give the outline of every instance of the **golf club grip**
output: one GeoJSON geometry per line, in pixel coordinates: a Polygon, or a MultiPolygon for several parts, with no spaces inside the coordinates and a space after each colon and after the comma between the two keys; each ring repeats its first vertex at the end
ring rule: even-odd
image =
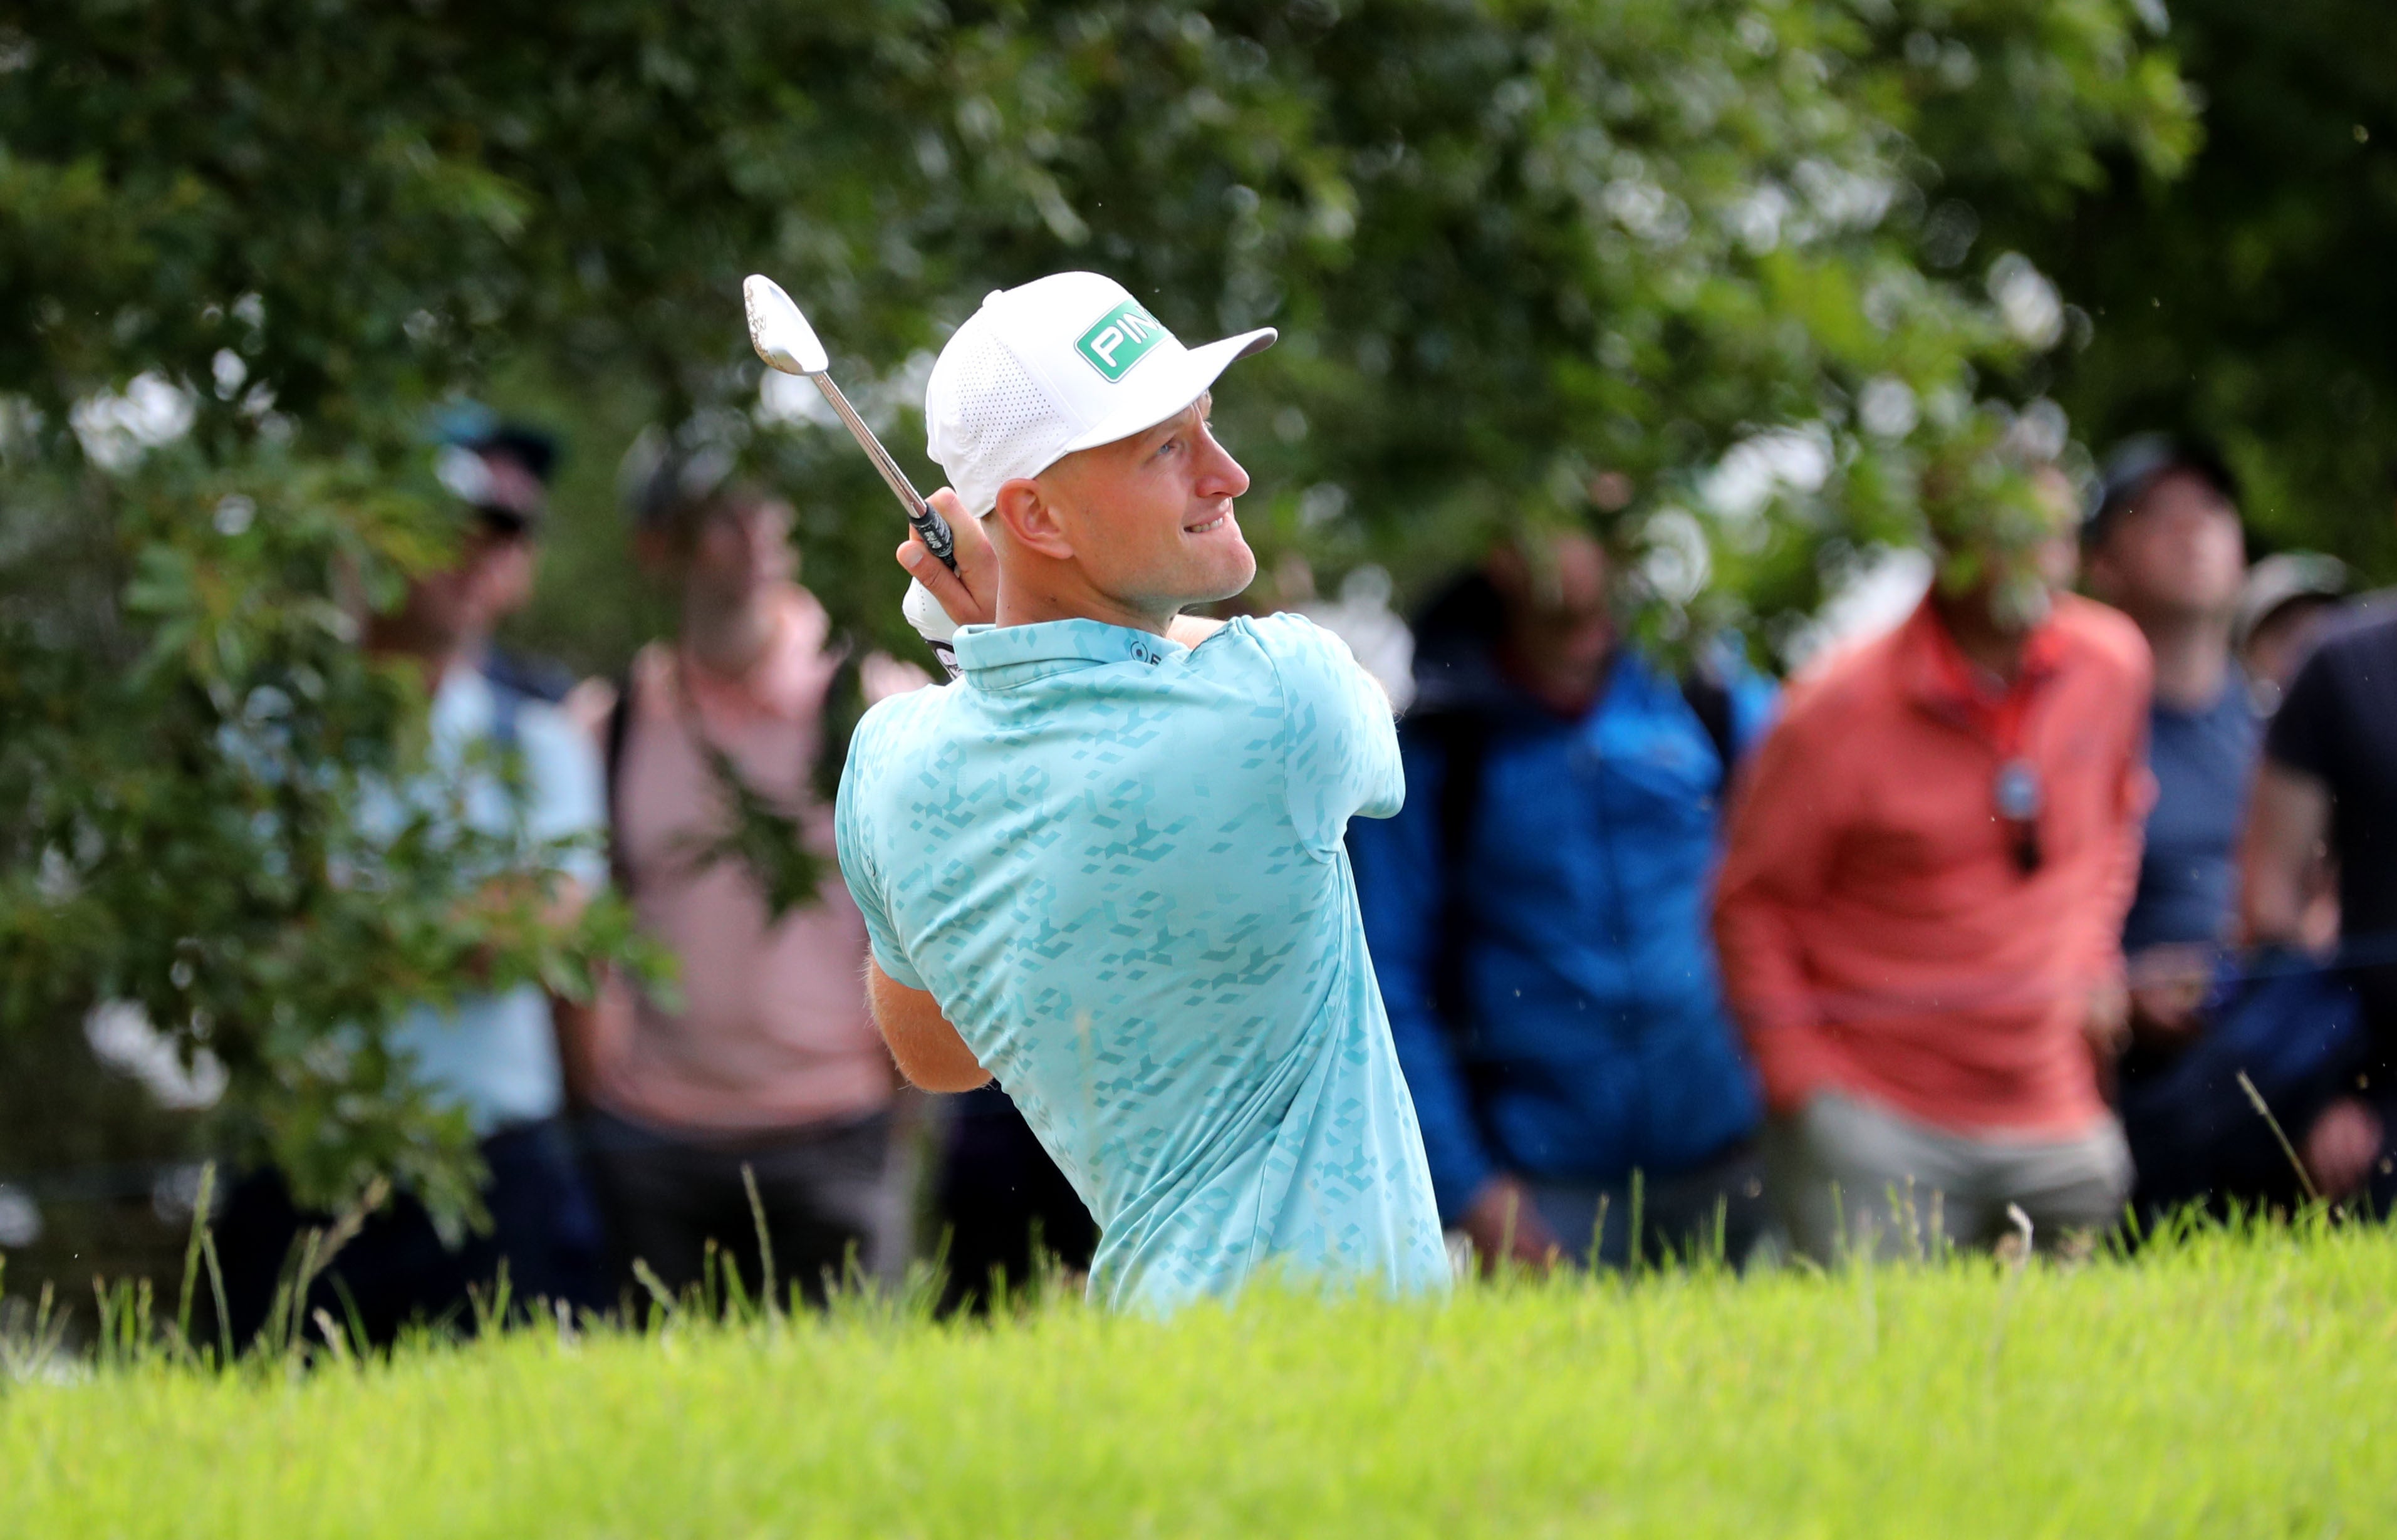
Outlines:
{"type": "Polygon", "coordinates": [[[941,513],[927,502],[919,515],[910,512],[909,521],[918,538],[928,550],[954,572],[957,569],[954,548],[955,541],[952,529],[941,513]]]}

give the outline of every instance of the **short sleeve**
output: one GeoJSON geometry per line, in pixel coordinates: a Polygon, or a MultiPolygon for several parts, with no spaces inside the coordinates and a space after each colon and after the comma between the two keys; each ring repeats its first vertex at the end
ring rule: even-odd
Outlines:
{"type": "Polygon", "coordinates": [[[1298,615],[1279,614],[1244,622],[1274,666],[1284,705],[1284,761],[1291,814],[1303,839],[1319,854],[1328,855],[1341,844],[1351,816],[1385,818],[1394,815],[1403,803],[1404,780],[1390,700],[1338,636],[1298,615]]]}
{"type": "Polygon", "coordinates": [[[2323,781],[2330,780],[2338,762],[2339,680],[2336,670],[2340,652],[2333,646],[2317,647],[2292,681],[2268,727],[2265,745],[2267,757],[2276,764],[2323,781]]]}
{"type": "Polygon", "coordinates": [[[836,798],[835,822],[837,855],[846,885],[864,922],[874,962],[887,977],[905,987],[923,991],[927,986],[904,953],[891,922],[877,864],[873,858],[871,836],[864,806],[868,799],[860,768],[862,760],[872,753],[871,713],[852,737],[836,798]]]}
{"type": "Polygon", "coordinates": [[[519,708],[517,733],[530,795],[526,811],[526,833],[534,839],[545,841],[581,838],[583,842],[560,857],[556,870],[585,887],[596,889],[607,882],[607,858],[596,837],[604,833],[607,820],[603,772],[596,745],[561,709],[529,702],[519,708]]]}

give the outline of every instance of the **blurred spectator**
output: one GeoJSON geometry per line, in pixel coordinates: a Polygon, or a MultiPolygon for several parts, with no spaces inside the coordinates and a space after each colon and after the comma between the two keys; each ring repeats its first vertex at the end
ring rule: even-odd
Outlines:
{"type": "MultiPolygon", "coordinates": [[[[413,1064],[435,1097],[465,1108],[490,1174],[483,1192],[492,1227],[454,1248],[445,1243],[420,1204],[402,1193],[338,1253],[315,1299],[345,1322],[353,1307],[372,1340],[388,1343],[412,1319],[471,1320],[469,1290],[489,1291],[503,1265],[515,1297],[590,1308],[601,1306],[604,1249],[598,1220],[562,1123],[562,1072],[547,999],[536,985],[462,998],[449,1011],[421,1006],[396,1023],[390,1042],[413,1064]]],[[[497,617],[519,594],[542,512],[540,481],[503,441],[442,450],[440,479],[463,499],[466,528],[453,565],[413,580],[399,610],[369,622],[368,647],[421,664],[432,693],[430,726],[435,777],[368,804],[368,821],[396,827],[414,808],[437,808],[446,790],[463,783],[463,815],[477,831],[499,836],[516,826],[537,840],[557,840],[601,830],[600,768],[586,736],[555,706],[497,684],[478,669],[497,617]],[[521,761],[522,804],[512,798],[490,757],[495,752],[521,761]]],[[[301,1227],[328,1221],[295,1212],[278,1176],[255,1174],[234,1191],[220,1229],[233,1331],[245,1343],[266,1319],[279,1273],[301,1227]]],[[[542,875],[553,917],[569,917],[606,877],[596,848],[569,851],[553,874],[511,873],[498,880],[511,885],[542,875]]]]}
{"type": "Polygon", "coordinates": [[[2185,975],[2201,995],[2216,949],[2231,930],[2238,834],[2260,736],[2259,722],[2232,655],[2231,632],[2245,570],[2244,541],[2231,473],[2208,450],[2152,437],[2131,440],[2114,454],[2082,533],[2089,592],[2129,615],[2147,638],[2155,663],[2148,754],[2158,789],[2148,820],[2138,885],[2125,924],[2123,946],[2134,975],[2132,1026],[2178,1036],[2189,1027],[2196,996],[2163,982],[2185,975]],[[2154,990],[2137,986],[2142,972],[2158,980],[2154,990]]]}
{"type": "Polygon", "coordinates": [[[2350,581],[2347,568],[2336,556],[2302,552],[2277,554],[2261,559],[2250,569],[2239,603],[2233,636],[2259,712],[2270,715],[2312,646],[2342,608],[2350,581]]]}
{"type": "Polygon", "coordinates": [[[1712,1249],[1742,1261],[1770,1220],[1752,1142],[1761,1111],[1756,1086],[1725,1012],[1707,928],[1705,897],[1719,851],[1719,801],[1734,764],[1772,711],[1772,687],[1729,663],[1680,678],[1619,638],[1612,620],[1608,556],[1596,536],[1579,531],[1509,542],[1426,611],[1417,631],[1415,706],[1400,727],[1409,797],[1397,818],[1352,825],[1349,838],[1373,957],[1419,1119],[1444,1222],[1463,1227],[1486,1263],[1506,1254],[1538,1264],[1556,1252],[1619,1266],[1632,1256],[1712,1249]]]}
{"type": "MultiPolygon", "coordinates": [[[[533,535],[546,517],[548,491],[560,452],[555,436],[544,430],[501,420],[477,402],[461,400],[443,410],[434,431],[443,448],[435,465],[443,485],[496,526],[533,535]]],[[[479,671],[497,687],[521,696],[555,703],[564,701],[575,683],[571,671],[547,660],[524,655],[497,642],[486,629],[475,662],[479,671]]],[[[489,629],[524,609],[532,596],[538,568],[538,541],[528,538],[507,543],[490,553],[483,583],[489,629]]]]}
{"type": "Polygon", "coordinates": [[[1716,929],[1731,999],[1763,1077],[1769,1181],[1801,1251],[1829,1261],[1851,1245],[1892,1253],[1935,1236],[1967,1244],[1994,1239],[2017,1204],[2043,1236],[2108,1226],[2118,1216],[2131,1179],[2125,1143],[2101,1095],[2096,1055],[2112,1051],[2125,1011],[2120,936],[2136,875],[2146,777],[2141,755],[2150,664],[2138,631],[2116,612],[2056,590],[2069,576],[2072,495],[2059,475],[2041,472],[2029,489],[1971,480],[1937,527],[1968,583],[1943,583],[1895,632],[1822,663],[1790,690],[1781,722],[1760,748],[1741,787],[1716,903],[1716,929]],[[2007,499],[2002,507],[1963,506],[1961,496],[2007,499]]]}
{"type": "Polygon", "coordinates": [[[2326,842],[2338,877],[2339,955],[2362,990],[2370,1056],[2349,1090],[2307,1124],[2298,1145],[2314,1185],[2334,1199],[2367,1194],[2383,1212],[2397,1195],[2397,1109],[2390,1048],[2397,1043],[2397,609],[2385,602],[2365,607],[2323,636],[2298,669],[2267,730],[2265,763],[2257,778],[2243,856],[2243,904],[2248,934],[2259,945],[2301,952],[2309,944],[2307,917],[2319,849],[2326,842]]]}
{"type": "MultiPolygon", "coordinates": [[[[2350,580],[2347,567],[2333,556],[2310,553],[2289,553],[2266,557],[2252,568],[2242,600],[2236,638],[2260,715],[2270,716],[2316,641],[2345,610],[2350,580]]],[[[2337,882],[2324,845],[2309,881],[2305,917],[2300,929],[2303,949],[2310,954],[2327,954],[2337,946],[2339,929],[2337,882]]]]}
{"type": "MultiPolygon", "coordinates": [[[[2132,616],[2151,645],[2156,680],[2149,717],[2149,764],[2156,782],[2136,899],[2123,927],[2133,1038],[2121,1065],[2119,1105],[2136,1171],[2136,1203],[2150,1216],[2202,1199],[2288,1201],[2297,1184],[2269,1123],[2256,1113],[2242,1074],[2282,1121],[2303,1128],[2344,1073],[2355,1036],[2353,1005],[2342,984],[2310,969],[2268,969],[2253,975],[2226,948],[2234,932],[2238,848],[2262,731],[2254,695],[2232,655],[2242,597],[2244,550],[2233,477],[2220,460],[2205,449],[2151,436],[2129,440],[2112,457],[2083,531],[2090,590],[2132,616]]],[[[2297,596],[2284,588],[2277,609],[2286,612],[2297,596]]]]}
{"type": "Polygon", "coordinates": [[[987,1307],[994,1282],[1012,1291],[1032,1282],[1046,1262],[1074,1273],[1086,1273],[1099,1240],[1097,1226],[1073,1186],[1043,1147],[1003,1089],[995,1083],[959,1095],[941,1098],[950,1118],[934,1200],[943,1229],[944,1292],[938,1306],[943,1312],[987,1307]]]}
{"type": "Polygon", "coordinates": [[[587,1150],[618,1248],[676,1292],[701,1280],[710,1239],[737,1263],[746,1288],[757,1289],[764,1271],[744,1169],[753,1175],[780,1279],[816,1299],[852,1265],[872,1272],[901,1261],[904,1197],[895,1189],[893,1067],[868,1017],[863,984],[864,927],[832,864],[832,787],[869,690],[924,683],[922,673],[862,652],[835,631],[822,604],[796,582],[788,504],[731,475],[729,456],[676,451],[650,434],[628,456],[624,484],[639,556],[679,596],[679,635],[637,653],[602,724],[616,876],[643,929],[681,964],[672,996],[635,986],[593,1019],[587,1150]],[[777,914],[758,872],[725,849],[741,789],[797,823],[820,868],[812,895],[777,914]]]}

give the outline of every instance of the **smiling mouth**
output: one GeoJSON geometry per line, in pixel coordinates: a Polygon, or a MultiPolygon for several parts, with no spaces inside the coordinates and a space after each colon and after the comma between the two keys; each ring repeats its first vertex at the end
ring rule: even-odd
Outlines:
{"type": "Polygon", "coordinates": [[[1185,526],[1185,533],[1196,535],[1199,535],[1211,532],[1228,523],[1232,516],[1230,510],[1225,511],[1208,520],[1195,525],[1185,526]]]}

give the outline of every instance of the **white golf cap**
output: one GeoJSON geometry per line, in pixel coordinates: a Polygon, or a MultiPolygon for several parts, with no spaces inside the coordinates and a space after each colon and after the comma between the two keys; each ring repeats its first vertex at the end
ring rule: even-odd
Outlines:
{"type": "Polygon", "coordinates": [[[1118,283],[1101,275],[1069,271],[991,294],[944,346],[930,377],[926,395],[928,449],[971,513],[983,516],[994,508],[999,488],[1010,479],[1037,475],[1066,455],[1140,434],[1186,408],[1209,389],[1231,361],[1272,345],[1277,330],[1265,328],[1188,349],[1118,283]]]}

